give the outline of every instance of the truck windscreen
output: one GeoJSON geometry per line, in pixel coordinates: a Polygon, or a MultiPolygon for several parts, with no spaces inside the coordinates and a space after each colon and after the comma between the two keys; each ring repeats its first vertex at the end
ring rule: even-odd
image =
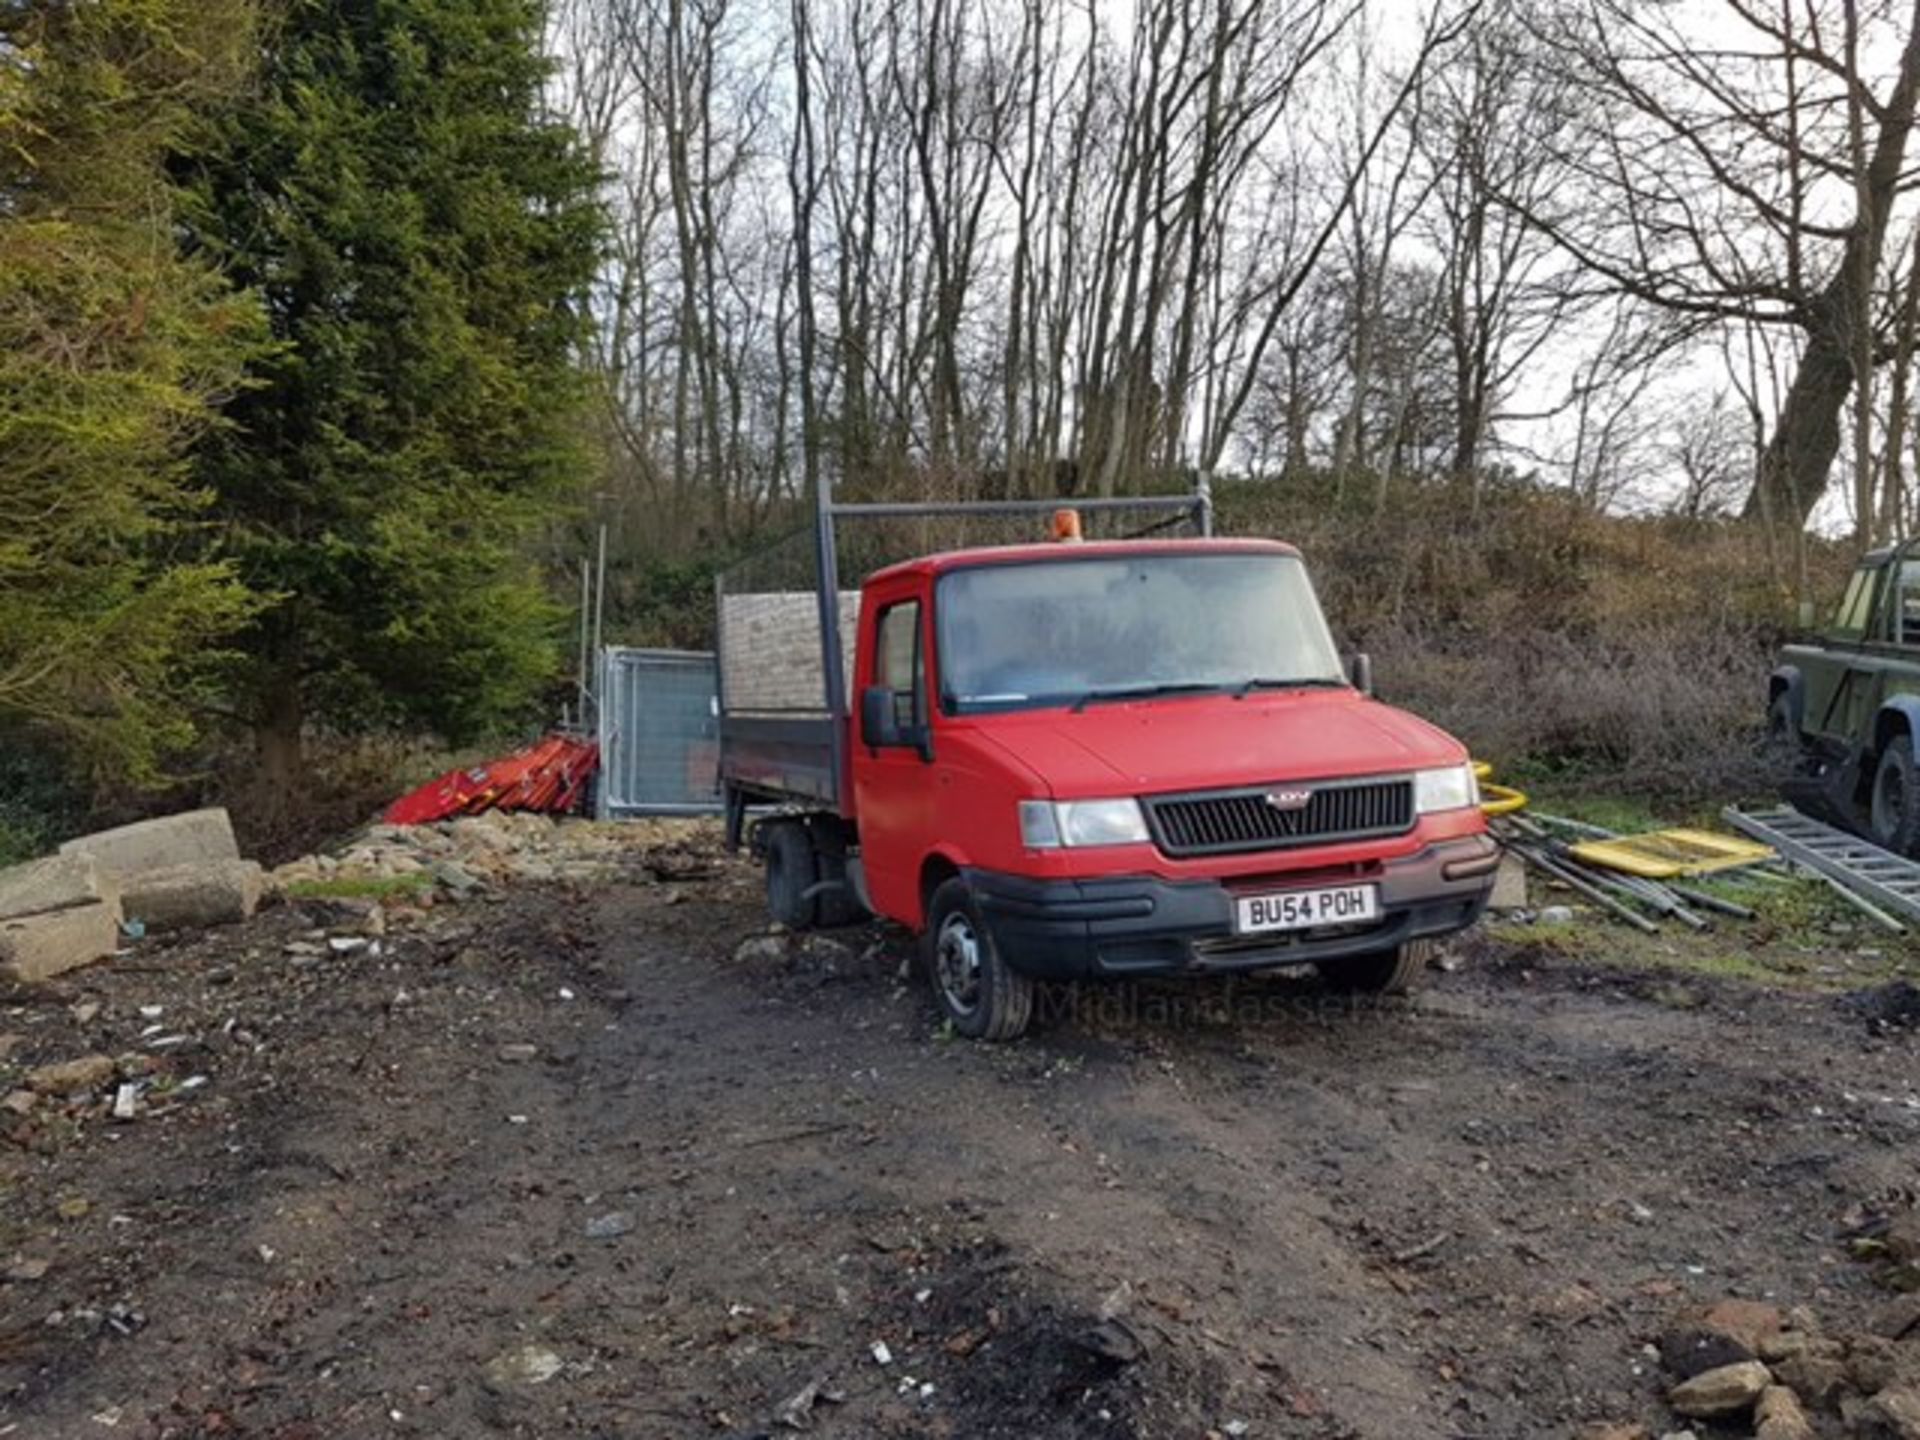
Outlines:
{"type": "Polygon", "coordinates": [[[943,703],[952,714],[1027,708],[1179,693],[1343,684],[1340,660],[1302,562],[1288,555],[1187,552],[1073,558],[952,570],[941,578],[937,596],[939,673],[943,703]]]}

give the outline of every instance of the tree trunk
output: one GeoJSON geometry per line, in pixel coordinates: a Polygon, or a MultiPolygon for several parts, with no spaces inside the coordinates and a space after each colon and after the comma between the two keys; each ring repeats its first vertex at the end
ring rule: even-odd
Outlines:
{"type": "Polygon", "coordinates": [[[1879,114],[1880,125],[1863,184],[1857,186],[1856,216],[1836,273],[1808,308],[1807,346],[1765,453],[1755,487],[1744,510],[1745,518],[1803,525],[1824,493],[1840,439],[1840,418],[1850,392],[1862,336],[1856,334],[1858,318],[1869,310],[1859,289],[1862,277],[1876,274],[1893,205],[1902,177],[1905,153],[1920,93],[1920,0],[1915,0],[1913,18],[1896,83],[1879,114]]]}
{"type": "MultiPolygon", "coordinates": [[[[1811,328],[1801,360],[1761,459],[1760,471],[1743,516],[1802,528],[1825,491],[1841,439],[1841,417],[1853,383],[1852,341],[1839,315],[1830,313],[1828,320],[1811,328]]],[[[1833,309],[1851,308],[1848,300],[1833,309]]]]}
{"type": "Polygon", "coordinates": [[[1912,393],[1912,369],[1916,343],[1920,338],[1920,228],[1914,232],[1912,252],[1895,323],[1893,359],[1887,394],[1886,434],[1879,489],[1891,539],[1905,541],[1909,528],[1904,449],[1910,421],[1909,400],[1912,393]]]}
{"type": "Polygon", "coordinates": [[[264,693],[254,731],[257,765],[257,779],[264,815],[276,820],[286,813],[303,773],[304,708],[298,680],[284,674],[264,693]]]}

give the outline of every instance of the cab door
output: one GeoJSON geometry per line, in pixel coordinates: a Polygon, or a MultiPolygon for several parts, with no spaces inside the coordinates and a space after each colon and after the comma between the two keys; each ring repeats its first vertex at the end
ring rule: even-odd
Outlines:
{"type": "Polygon", "coordinates": [[[918,871],[930,845],[937,803],[928,682],[932,619],[924,588],[909,579],[877,589],[863,598],[862,628],[872,637],[857,658],[851,766],[862,859],[870,896],[877,912],[910,925],[919,920],[918,871]],[[887,744],[866,733],[864,696],[875,687],[886,692],[888,709],[898,730],[916,738],[887,744]]]}
{"type": "Polygon", "coordinates": [[[1808,657],[1804,671],[1805,697],[1805,728],[1813,734],[1852,744],[1861,712],[1870,713],[1876,677],[1865,651],[1874,624],[1882,607],[1878,603],[1886,567],[1878,563],[1856,569],[1818,654],[1808,657]]]}
{"type": "Polygon", "coordinates": [[[1915,649],[1920,646],[1920,561],[1908,558],[1904,548],[1885,566],[1872,619],[1857,653],[1850,658],[1836,713],[1856,746],[1864,750],[1872,748],[1880,712],[1891,697],[1920,690],[1914,681],[1915,649]]]}

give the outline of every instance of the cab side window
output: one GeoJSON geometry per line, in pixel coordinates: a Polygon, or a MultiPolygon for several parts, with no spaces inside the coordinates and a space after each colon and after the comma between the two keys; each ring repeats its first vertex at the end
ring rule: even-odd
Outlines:
{"type": "Polygon", "coordinates": [[[1907,560],[1900,563],[1890,609],[1890,621],[1886,638],[1901,646],[1920,647],[1920,560],[1907,560]]]}
{"type": "Polygon", "coordinates": [[[1832,632],[1835,639],[1857,640],[1865,636],[1872,613],[1874,598],[1880,571],[1863,568],[1855,572],[1835,616],[1832,632]]]}
{"type": "Polygon", "coordinates": [[[921,643],[920,602],[913,600],[894,604],[883,611],[878,619],[873,684],[891,692],[895,723],[901,726],[916,726],[925,722],[925,666],[921,643]]]}

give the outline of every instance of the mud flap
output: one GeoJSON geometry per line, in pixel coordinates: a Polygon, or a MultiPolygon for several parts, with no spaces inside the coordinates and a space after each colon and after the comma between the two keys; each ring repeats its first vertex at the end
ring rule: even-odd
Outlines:
{"type": "Polygon", "coordinates": [[[1861,760],[1855,757],[1840,761],[1809,759],[1803,768],[1785,780],[1780,787],[1782,798],[1803,814],[1869,838],[1868,816],[1858,797],[1861,787],[1861,760]]]}

